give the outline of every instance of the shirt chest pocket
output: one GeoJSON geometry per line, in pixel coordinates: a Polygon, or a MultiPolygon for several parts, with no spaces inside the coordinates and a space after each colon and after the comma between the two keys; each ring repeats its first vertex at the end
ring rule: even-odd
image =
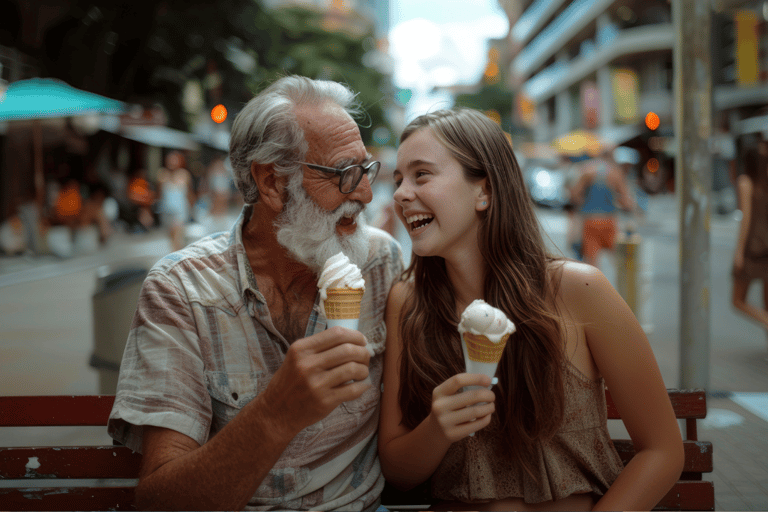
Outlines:
{"type": "MultiPolygon", "coordinates": [[[[210,397],[213,416],[210,435],[212,436],[223,428],[252,400],[266,389],[271,376],[263,372],[246,372],[240,373],[234,372],[206,371],[205,374],[210,397]]],[[[322,422],[318,422],[302,430],[291,442],[285,452],[284,456],[296,453],[301,453],[314,443],[322,430],[322,422]]]]}
{"type": "Polygon", "coordinates": [[[216,371],[205,371],[207,389],[211,398],[211,406],[213,415],[211,429],[211,436],[219,431],[240,412],[243,407],[259,394],[266,385],[264,372],[245,372],[239,373],[216,371]]]}

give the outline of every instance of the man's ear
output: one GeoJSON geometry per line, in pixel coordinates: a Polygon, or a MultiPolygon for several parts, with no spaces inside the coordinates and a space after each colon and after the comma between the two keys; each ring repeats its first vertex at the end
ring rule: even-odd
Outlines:
{"type": "Polygon", "coordinates": [[[491,195],[489,189],[488,190],[487,178],[483,178],[477,185],[476,194],[476,211],[483,211],[487,210],[490,206],[491,195]]]}
{"type": "Polygon", "coordinates": [[[263,204],[276,212],[282,211],[284,203],[283,199],[284,195],[284,178],[281,178],[276,175],[272,164],[260,164],[253,161],[250,171],[259,191],[259,202],[263,204]]]}

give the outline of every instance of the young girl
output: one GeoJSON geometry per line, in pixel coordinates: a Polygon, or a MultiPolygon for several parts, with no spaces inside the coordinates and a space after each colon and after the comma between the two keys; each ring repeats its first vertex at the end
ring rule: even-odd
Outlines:
{"type": "Polygon", "coordinates": [[[633,313],[600,272],[590,265],[548,256],[511,144],[498,126],[479,112],[465,109],[427,114],[411,122],[403,132],[394,173],[396,212],[412,239],[413,261],[403,281],[390,292],[387,309],[387,339],[379,439],[380,460],[386,479],[403,490],[430,479],[436,509],[535,510],[569,509],[648,510],[655,506],[680,476],[684,457],[680,432],[652,350],[633,313]],[[478,298],[503,311],[518,328],[508,341],[497,372],[497,387],[461,392],[465,385],[491,386],[490,377],[466,373],[457,327],[463,309],[478,298]],[[638,453],[624,468],[607,433],[604,385],[608,386],[638,453]]]}

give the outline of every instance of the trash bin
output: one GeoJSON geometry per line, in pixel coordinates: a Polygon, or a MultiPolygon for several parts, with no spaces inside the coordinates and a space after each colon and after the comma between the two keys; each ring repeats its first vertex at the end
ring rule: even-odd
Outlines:
{"type": "Polygon", "coordinates": [[[89,365],[99,371],[99,394],[115,394],[119,369],[131,324],[136,308],[140,290],[148,270],[140,267],[125,267],[115,268],[103,265],[96,270],[96,289],[92,298],[94,348],[89,365]]]}

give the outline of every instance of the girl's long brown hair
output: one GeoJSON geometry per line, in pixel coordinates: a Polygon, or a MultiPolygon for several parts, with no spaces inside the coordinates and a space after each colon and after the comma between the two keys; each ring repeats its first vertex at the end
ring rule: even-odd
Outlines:
{"type": "MultiPolygon", "coordinates": [[[[491,200],[489,208],[482,214],[478,243],[485,263],[484,300],[502,311],[515,323],[517,330],[509,339],[497,372],[499,383],[495,388],[497,412],[510,454],[516,454],[523,468],[530,473],[537,440],[546,439],[555,434],[562,421],[564,404],[562,369],[564,355],[559,324],[547,301],[559,280],[551,270],[553,258],[546,251],[532,204],[510,142],[499,126],[479,112],[468,109],[438,111],[418,117],[407,126],[400,139],[401,143],[418,130],[430,129],[435,137],[443,143],[463,167],[466,178],[473,182],[486,178],[491,200]]],[[[403,350],[400,362],[400,388],[399,399],[405,427],[414,428],[430,413],[433,389],[451,376],[465,371],[453,290],[447,274],[444,259],[440,257],[422,257],[415,255],[404,276],[413,282],[413,289],[404,306],[400,326],[403,350]]]]}

